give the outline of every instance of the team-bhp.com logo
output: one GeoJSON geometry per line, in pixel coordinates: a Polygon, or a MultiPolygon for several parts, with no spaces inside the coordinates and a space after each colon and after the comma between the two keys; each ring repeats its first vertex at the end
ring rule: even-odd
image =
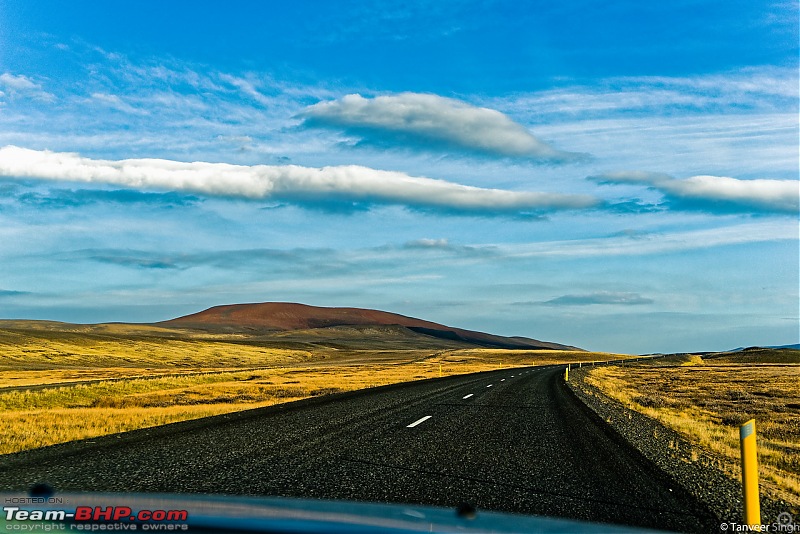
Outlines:
{"type": "MultiPolygon", "coordinates": [[[[188,512],[184,510],[133,510],[129,507],[122,506],[96,507],[80,506],[75,508],[74,512],[65,510],[53,509],[44,510],[38,509],[25,509],[15,506],[5,506],[3,509],[6,522],[35,522],[68,523],[61,529],[98,531],[105,530],[136,530],[140,528],[144,530],[188,530],[188,524],[175,524],[188,521],[188,512]]],[[[28,528],[15,530],[38,530],[28,528]]]]}

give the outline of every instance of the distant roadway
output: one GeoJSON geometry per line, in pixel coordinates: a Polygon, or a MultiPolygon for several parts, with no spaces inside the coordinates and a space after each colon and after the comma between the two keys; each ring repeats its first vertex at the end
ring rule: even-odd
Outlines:
{"type": "Polygon", "coordinates": [[[502,370],[386,386],[159,427],[61,445],[19,454],[0,456],[0,490],[23,490],[38,482],[47,482],[58,490],[237,494],[416,503],[454,507],[466,501],[480,509],[563,517],[688,532],[713,532],[719,528],[714,516],[632,449],[577,400],[562,382],[563,366],[502,370]]]}

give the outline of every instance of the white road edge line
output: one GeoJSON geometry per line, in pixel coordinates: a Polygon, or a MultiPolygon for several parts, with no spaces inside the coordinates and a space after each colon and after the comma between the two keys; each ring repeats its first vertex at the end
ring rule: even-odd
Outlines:
{"type": "Polygon", "coordinates": [[[432,417],[433,416],[428,415],[408,425],[407,424],[407,428],[412,428],[424,422],[432,417]]]}
{"type": "Polygon", "coordinates": [[[474,394],[471,393],[467,395],[462,398],[463,399],[467,399],[473,396],[474,394]]]}

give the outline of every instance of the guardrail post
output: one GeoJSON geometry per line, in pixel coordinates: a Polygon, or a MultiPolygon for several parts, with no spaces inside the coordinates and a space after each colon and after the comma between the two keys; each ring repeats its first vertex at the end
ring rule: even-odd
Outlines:
{"type": "Polygon", "coordinates": [[[760,511],[758,469],[755,419],[752,419],[740,426],[740,438],[742,469],[742,481],[744,504],[744,522],[752,527],[757,525],[761,526],[760,511]]]}

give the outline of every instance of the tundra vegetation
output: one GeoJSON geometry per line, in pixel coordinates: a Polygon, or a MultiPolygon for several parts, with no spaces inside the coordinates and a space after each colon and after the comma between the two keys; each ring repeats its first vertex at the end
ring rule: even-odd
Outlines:
{"type": "Polygon", "coordinates": [[[719,467],[733,478],[740,478],[739,426],[753,417],[756,421],[760,480],[763,488],[771,494],[795,505],[800,504],[800,351],[791,349],[754,349],[709,355],[689,355],[621,366],[599,367],[590,371],[585,381],[629,408],[645,414],[680,433],[691,443],[714,453],[719,460],[719,467]]]}
{"type": "Polygon", "coordinates": [[[329,343],[309,337],[305,342],[265,340],[241,334],[216,334],[138,325],[67,325],[59,323],[0,321],[0,454],[213,415],[287,402],[309,397],[400,382],[510,367],[621,358],[625,355],[549,350],[544,351],[477,349],[368,349],[357,343],[329,343]]]}

